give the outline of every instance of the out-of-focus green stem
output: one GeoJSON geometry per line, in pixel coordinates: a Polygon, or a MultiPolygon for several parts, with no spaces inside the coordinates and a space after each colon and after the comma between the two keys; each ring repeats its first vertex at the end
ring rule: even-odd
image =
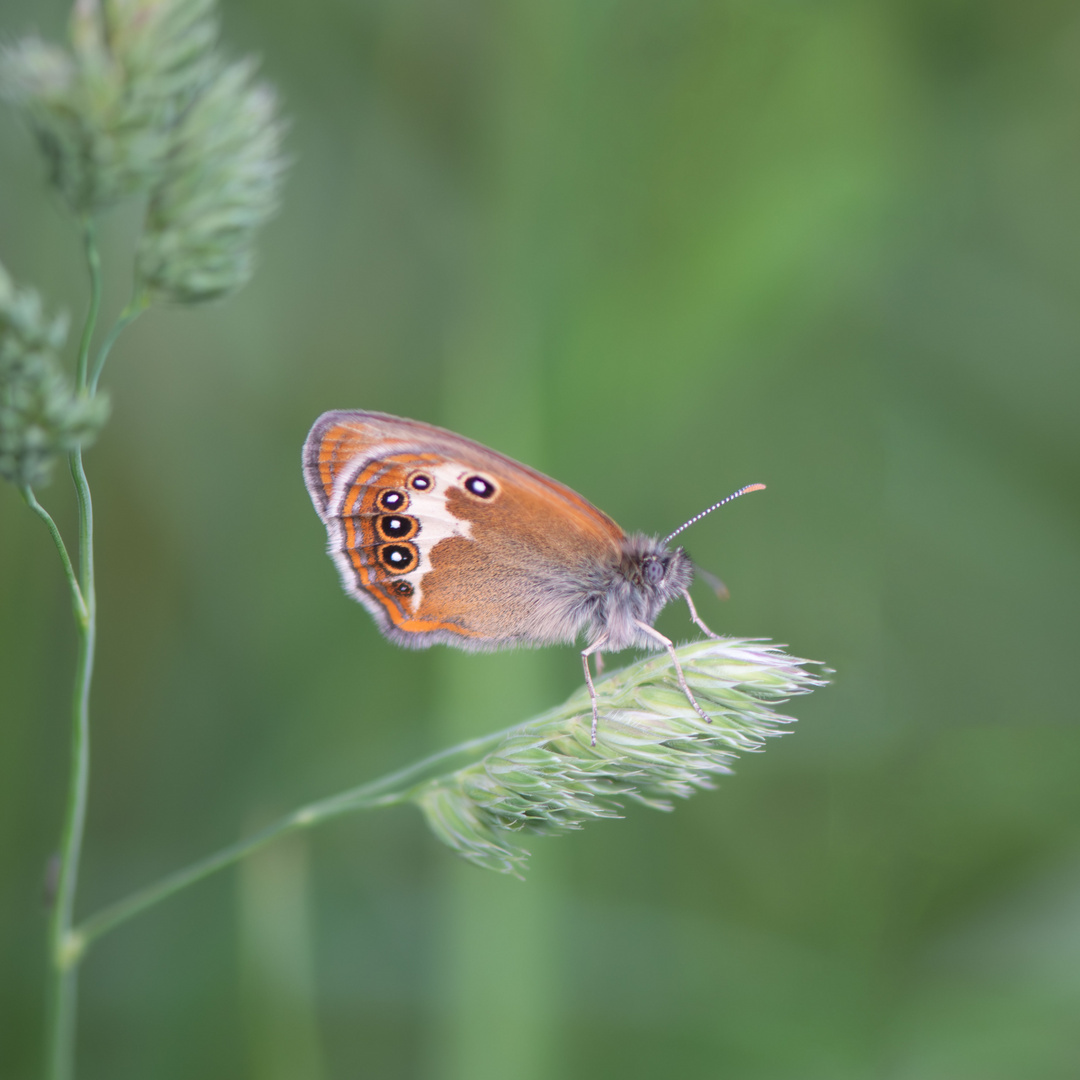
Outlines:
{"type": "Polygon", "coordinates": [[[82,626],[87,620],[87,610],[78,579],[71,562],[65,543],[53,518],[38,501],[31,488],[27,486],[20,489],[23,497],[30,509],[43,520],[50,533],[59,556],[71,591],[73,606],[77,622],[82,626]]]}
{"type": "Polygon", "coordinates": [[[74,1055],[78,956],[72,948],[72,929],[80,859],[85,823],[89,781],[89,699],[93,668],[96,636],[96,605],[94,592],[92,506],[80,450],[71,454],[71,468],[77,491],[79,508],[80,572],[86,617],[78,623],[79,639],[72,712],[71,771],[61,844],[59,881],[50,930],[50,944],[52,972],[52,1014],[48,1076],[52,1080],[72,1080],[74,1055]]]}
{"type": "Polygon", "coordinates": [[[382,778],[307,805],[288,814],[256,833],[178,871],[87,918],[69,934],[69,948],[76,961],[90,943],[129,919],[216,872],[233,865],[272,841],[298,829],[308,828],[348,812],[403,803],[413,797],[418,786],[428,780],[433,770],[454,758],[465,755],[479,755],[506,737],[507,731],[501,731],[446,749],[382,778]]]}
{"type": "Polygon", "coordinates": [[[140,315],[146,310],[150,302],[148,292],[139,289],[121,312],[116,321],[106,336],[98,352],[89,375],[88,386],[91,395],[96,393],[99,380],[106,361],[112,348],[120,334],[140,315]]]}
{"type": "MultiPolygon", "coordinates": [[[[89,704],[96,638],[96,605],[93,540],[93,506],[80,449],[70,454],[70,465],[78,503],[79,563],[77,580],[72,583],[82,602],[81,617],[76,619],[79,638],[72,706],[72,729],[69,786],[60,847],[59,878],[49,933],[50,969],[50,1016],[47,1047],[47,1075],[50,1080],[72,1080],[74,1069],[78,951],[72,948],[72,932],[81,851],[85,827],[90,765],[89,726],[89,704]]],[[[91,394],[88,385],[88,356],[100,308],[101,292],[100,262],[93,222],[88,218],[83,221],[84,246],[91,285],[91,296],[79,348],[76,382],[78,391],[91,394]]],[[[57,546],[70,581],[75,577],[61,540],[57,546]]]]}
{"type": "Polygon", "coordinates": [[[102,295],[102,281],[100,257],[97,245],[96,226],[92,217],[85,216],[82,220],[84,251],[88,269],[91,289],[88,310],[80,341],[76,372],[76,389],[84,393],[88,386],[88,365],[90,349],[99,314],[102,295]]]}

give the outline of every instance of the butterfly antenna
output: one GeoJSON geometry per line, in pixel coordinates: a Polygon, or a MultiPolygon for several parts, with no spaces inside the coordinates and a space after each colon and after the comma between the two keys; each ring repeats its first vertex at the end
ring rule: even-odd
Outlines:
{"type": "Polygon", "coordinates": [[[756,483],[743,487],[690,519],[665,538],[662,543],[666,547],[672,539],[709,514],[737,498],[750,492],[765,489],[765,484],[756,483]]]}

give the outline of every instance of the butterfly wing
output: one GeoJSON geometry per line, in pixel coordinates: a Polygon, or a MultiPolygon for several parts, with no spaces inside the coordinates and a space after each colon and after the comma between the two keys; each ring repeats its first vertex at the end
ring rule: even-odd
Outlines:
{"type": "Polygon", "coordinates": [[[590,588],[620,555],[624,534],[617,524],[570,489],[536,471],[461,436],[424,423],[373,412],[337,411],[323,414],[313,426],[304,447],[305,480],[314,505],[328,529],[329,547],[347,591],[366,606],[385,635],[402,645],[422,647],[441,641],[469,649],[489,649],[512,644],[572,641],[588,617],[590,588]]]}

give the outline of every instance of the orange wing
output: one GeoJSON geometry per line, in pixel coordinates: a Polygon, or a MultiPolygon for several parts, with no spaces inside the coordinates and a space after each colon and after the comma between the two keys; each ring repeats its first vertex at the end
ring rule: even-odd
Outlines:
{"type": "Polygon", "coordinates": [[[311,430],[304,448],[305,479],[313,501],[328,530],[330,549],[347,591],[367,607],[384,633],[399,644],[423,648],[440,640],[473,650],[529,642],[573,641],[586,618],[583,598],[602,567],[620,559],[624,534],[618,525],[572,490],[529,468],[445,429],[380,413],[337,411],[322,415],[311,430]]]}

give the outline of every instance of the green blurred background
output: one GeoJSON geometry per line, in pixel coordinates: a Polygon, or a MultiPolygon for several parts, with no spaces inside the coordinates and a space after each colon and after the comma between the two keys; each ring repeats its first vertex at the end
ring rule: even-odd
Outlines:
{"type": "MultiPolygon", "coordinates": [[[[1074,2],[691,0],[226,0],[225,37],[233,52],[256,51],[287,104],[294,167],[255,282],[230,304],[202,311],[155,310],[124,339],[106,373],[115,418],[87,459],[98,517],[101,648],[94,702],[94,770],[81,908],[84,913],[292,808],[558,702],[581,681],[572,649],[494,656],[397,650],[341,591],[300,477],[299,446],[325,408],[373,408],[441,423],[545,469],[632,528],[663,532],[744,482],[770,487],[694,527],[686,546],[732,588],[726,606],[699,589],[702,616],[723,632],[769,636],[836,667],[835,685],[796,705],[797,730],[670,816],[639,809],[568,838],[538,842],[525,884],[457,861],[407,807],[343,819],[189,891],[102,941],[83,968],[79,1078],[249,1078],[253,1080],[722,1077],[743,1080],[1052,1080],[1080,1076],[1080,739],[1074,702],[1080,574],[1080,15],[1074,2]]],[[[65,782],[73,633],[65,587],[43,528],[5,487],[0,507],[0,1074],[37,1075],[44,953],[43,866],[57,839],[65,782]]],[[[74,228],[46,193],[29,137],[8,112],[0,116],[0,259],[78,317],[87,298],[74,228]]],[[[63,32],[61,0],[3,0],[0,35],[63,32]]],[[[106,229],[110,311],[123,303],[133,218],[120,213],[106,229]]],[[[71,534],[73,500],[63,475],[41,496],[71,534]]],[[[685,612],[673,604],[660,628],[690,638],[685,612]]]]}

